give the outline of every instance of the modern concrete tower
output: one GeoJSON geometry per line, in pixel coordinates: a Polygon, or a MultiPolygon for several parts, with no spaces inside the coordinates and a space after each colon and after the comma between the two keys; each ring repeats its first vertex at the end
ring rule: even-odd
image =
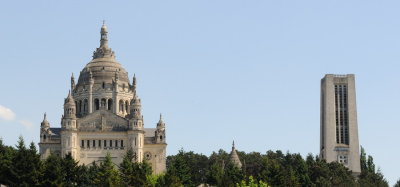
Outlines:
{"type": "Polygon", "coordinates": [[[351,169],[354,175],[358,175],[361,171],[360,166],[359,143],[358,136],[357,113],[356,104],[355,79],[354,74],[341,75],[327,74],[321,81],[321,107],[320,152],[320,157],[324,159],[328,162],[332,162],[336,161],[351,169]]]}

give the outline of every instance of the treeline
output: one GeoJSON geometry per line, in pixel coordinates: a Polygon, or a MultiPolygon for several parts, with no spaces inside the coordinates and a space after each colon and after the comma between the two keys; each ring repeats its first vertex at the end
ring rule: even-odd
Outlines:
{"type": "MultiPolygon", "coordinates": [[[[365,187],[372,186],[385,187],[389,185],[379,170],[375,168],[372,157],[366,155],[364,150],[361,151],[361,160],[362,172],[358,179],[354,178],[350,170],[338,163],[328,163],[309,154],[304,160],[300,154],[294,154],[269,151],[264,154],[254,152],[250,153],[238,152],[243,166],[239,169],[229,161],[229,154],[222,150],[215,152],[208,157],[204,155],[180,150],[177,155],[167,156],[167,173],[160,175],[153,175],[150,165],[145,162],[141,163],[132,162],[134,155],[132,151],[128,151],[120,165],[115,165],[111,162],[111,158],[108,154],[104,161],[86,166],[78,164],[69,154],[63,158],[52,154],[45,160],[41,160],[36,148],[32,142],[27,148],[21,137],[15,148],[10,146],[5,146],[0,138],[0,184],[11,186],[146,186],[150,187],[181,186],[197,186],[201,185],[218,186],[308,186],[360,186],[365,187]]],[[[399,180],[396,185],[399,186],[399,180]]]]}

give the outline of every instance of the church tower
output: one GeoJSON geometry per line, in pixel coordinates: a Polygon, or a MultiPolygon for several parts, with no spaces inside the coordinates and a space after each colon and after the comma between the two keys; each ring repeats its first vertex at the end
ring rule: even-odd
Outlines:
{"type": "Polygon", "coordinates": [[[327,74],[321,81],[321,111],[320,146],[320,157],[324,159],[328,162],[333,162],[335,161],[341,163],[350,169],[354,175],[358,175],[361,171],[360,166],[359,143],[358,136],[357,113],[356,104],[355,79],[354,74],[340,75],[327,74]]]}
{"type": "MultiPolygon", "coordinates": [[[[136,95],[136,90],[132,90],[134,95],[133,98],[130,103],[130,115],[128,116],[129,120],[128,131],[129,143],[130,141],[131,148],[134,152],[136,156],[136,161],[141,162],[143,161],[143,157],[144,137],[144,128],[143,117],[141,113],[141,102],[140,98],[136,95]]],[[[134,84],[136,88],[136,80],[134,77],[134,84]]]]}
{"type": "Polygon", "coordinates": [[[69,91],[67,98],[65,99],[64,106],[64,114],[62,118],[61,127],[61,146],[62,150],[61,155],[64,156],[70,153],[74,159],[75,157],[76,159],[77,151],[77,127],[76,108],[76,104],[70,92],[69,91]]]}
{"type": "Polygon", "coordinates": [[[242,164],[238,155],[236,151],[234,140],[232,144],[232,149],[230,155],[230,162],[231,162],[236,166],[239,168],[242,168],[242,164]]]}

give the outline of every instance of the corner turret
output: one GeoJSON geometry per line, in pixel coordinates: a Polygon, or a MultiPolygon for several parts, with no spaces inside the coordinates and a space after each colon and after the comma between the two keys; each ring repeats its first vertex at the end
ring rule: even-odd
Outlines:
{"type": "Polygon", "coordinates": [[[155,132],[155,143],[166,143],[165,123],[164,122],[162,118],[162,114],[160,114],[160,118],[158,123],[157,124],[157,128],[155,132]]]}
{"type": "Polygon", "coordinates": [[[62,120],[62,128],[65,129],[76,129],[76,105],[74,100],[71,94],[71,92],[69,92],[67,97],[64,102],[64,114],[62,120]]]}
{"type": "Polygon", "coordinates": [[[47,117],[45,112],[44,114],[44,118],[42,122],[41,123],[41,129],[46,130],[51,127],[50,126],[50,125],[48,121],[47,122],[47,117]]]}

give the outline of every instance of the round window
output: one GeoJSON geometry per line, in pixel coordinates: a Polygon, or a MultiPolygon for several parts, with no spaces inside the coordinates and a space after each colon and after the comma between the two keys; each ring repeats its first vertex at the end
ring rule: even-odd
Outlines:
{"type": "Polygon", "coordinates": [[[152,156],[150,152],[146,152],[145,154],[145,158],[146,160],[150,160],[152,156]]]}

